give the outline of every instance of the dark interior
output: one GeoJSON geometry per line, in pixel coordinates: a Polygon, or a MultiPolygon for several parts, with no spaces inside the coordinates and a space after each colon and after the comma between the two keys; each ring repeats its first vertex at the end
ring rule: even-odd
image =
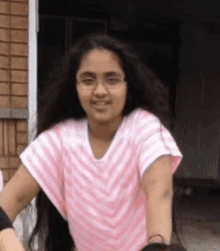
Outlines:
{"type": "Polygon", "coordinates": [[[133,1],[132,4],[114,1],[109,2],[85,1],[74,1],[48,0],[39,2],[40,25],[38,36],[38,75],[39,91],[41,90],[50,70],[53,66],[53,62],[57,60],[63,55],[64,51],[69,49],[74,42],[83,35],[97,31],[109,34],[128,42],[134,47],[142,58],[168,87],[171,95],[170,104],[174,114],[175,110],[175,88],[179,78],[179,60],[178,56],[181,43],[179,34],[180,30],[180,22],[177,15],[161,14],[158,10],[146,8],[141,8],[141,2],[133,1]]]}

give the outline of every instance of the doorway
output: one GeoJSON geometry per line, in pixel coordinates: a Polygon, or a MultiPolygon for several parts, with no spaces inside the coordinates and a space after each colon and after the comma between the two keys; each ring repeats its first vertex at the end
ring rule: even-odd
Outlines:
{"type": "MultiPolygon", "coordinates": [[[[179,68],[179,51],[181,43],[179,32],[180,32],[180,23],[177,19],[173,20],[172,19],[158,16],[155,18],[145,17],[144,18],[134,16],[134,20],[131,25],[121,25],[115,18],[114,14],[108,5],[108,1],[103,5],[95,1],[90,0],[84,1],[78,0],[73,2],[71,1],[54,0],[56,1],[48,0],[45,1],[39,0],[39,22],[38,45],[38,93],[40,94],[50,71],[57,60],[83,35],[94,32],[100,32],[111,35],[129,43],[138,53],[143,60],[147,62],[150,67],[165,84],[168,88],[170,93],[170,105],[175,118],[175,102],[176,86],[178,82],[180,73],[179,68]]],[[[126,14],[121,9],[121,14],[126,24],[126,14]]]]}

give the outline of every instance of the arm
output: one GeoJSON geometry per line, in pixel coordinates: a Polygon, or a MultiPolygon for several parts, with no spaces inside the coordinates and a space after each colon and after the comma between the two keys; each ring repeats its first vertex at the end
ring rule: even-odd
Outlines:
{"type": "Polygon", "coordinates": [[[14,221],[16,217],[22,209],[24,209],[27,204],[31,201],[33,197],[37,195],[40,189],[39,185],[37,183],[24,166],[21,165],[18,170],[12,178],[6,185],[0,194],[0,205],[4,210],[8,216],[12,223],[14,221]]]}
{"type": "MultiPolygon", "coordinates": [[[[171,239],[172,229],[172,202],[173,192],[172,173],[170,165],[169,156],[162,156],[153,163],[149,171],[145,172],[142,180],[144,189],[146,194],[148,198],[148,201],[146,205],[147,221],[147,230],[149,237],[155,235],[161,235],[164,239],[166,243],[170,243],[171,239]]],[[[148,244],[162,240],[156,237],[149,239],[148,244]]]]}
{"type": "Polygon", "coordinates": [[[5,229],[0,232],[0,250],[3,251],[25,251],[21,244],[18,240],[13,229],[9,228],[5,229]]]}

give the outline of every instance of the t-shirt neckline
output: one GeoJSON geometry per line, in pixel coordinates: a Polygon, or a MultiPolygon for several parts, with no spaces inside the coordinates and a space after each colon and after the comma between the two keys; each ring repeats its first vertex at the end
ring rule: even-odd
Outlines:
{"type": "Polygon", "coordinates": [[[89,132],[88,119],[85,119],[84,124],[85,139],[86,147],[88,151],[94,162],[98,163],[102,163],[108,160],[109,156],[110,155],[112,150],[116,144],[119,138],[119,134],[121,137],[122,133],[123,129],[122,129],[125,122],[125,116],[124,116],[121,122],[121,123],[116,131],[116,132],[107,150],[103,156],[99,159],[95,158],[89,139],[89,132]]]}

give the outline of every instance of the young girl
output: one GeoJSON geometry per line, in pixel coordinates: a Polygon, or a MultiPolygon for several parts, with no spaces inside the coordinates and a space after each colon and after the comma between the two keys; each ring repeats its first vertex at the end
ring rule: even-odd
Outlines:
{"type": "Polygon", "coordinates": [[[37,235],[39,242],[39,250],[54,251],[58,250],[97,251],[138,251],[148,244],[160,242],[159,234],[163,239],[165,244],[170,244],[172,235],[172,207],[173,187],[172,178],[181,160],[182,156],[174,140],[169,131],[170,117],[167,92],[160,82],[129,46],[108,35],[87,35],[76,43],[63,60],[60,67],[56,69],[50,77],[39,106],[38,129],[37,137],[24,151],[20,156],[22,164],[15,175],[6,186],[0,197],[0,204],[12,222],[23,207],[37,194],[37,223],[30,241],[30,248],[37,235]]]}

